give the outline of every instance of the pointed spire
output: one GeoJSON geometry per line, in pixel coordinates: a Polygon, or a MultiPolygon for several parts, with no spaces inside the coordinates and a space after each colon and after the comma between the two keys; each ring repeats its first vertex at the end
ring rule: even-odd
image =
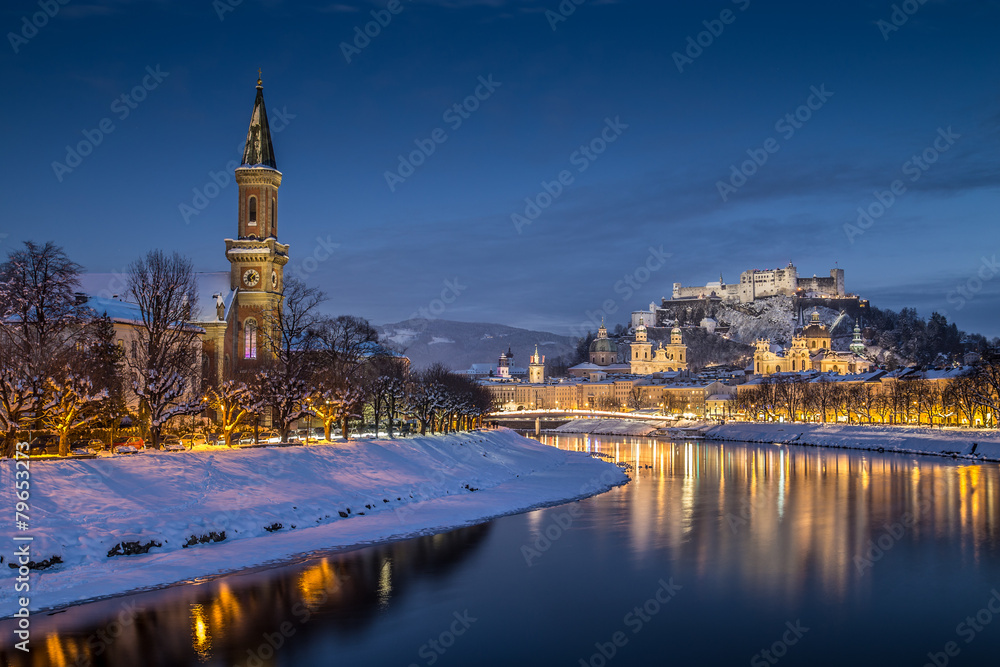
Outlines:
{"type": "Polygon", "coordinates": [[[259,69],[259,76],[256,87],[257,91],[241,165],[243,167],[265,167],[273,169],[277,169],[263,97],[263,88],[259,69]]]}

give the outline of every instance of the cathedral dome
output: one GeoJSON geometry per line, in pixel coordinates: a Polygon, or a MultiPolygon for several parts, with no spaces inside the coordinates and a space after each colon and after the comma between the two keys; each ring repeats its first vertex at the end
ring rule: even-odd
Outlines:
{"type": "Polygon", "coordinates": [[[616,341],[610,338],[597,338],[591,342],[589,352],[593,354],[601,352],[612,353],[617,353],[618,349],[616,341]]]}

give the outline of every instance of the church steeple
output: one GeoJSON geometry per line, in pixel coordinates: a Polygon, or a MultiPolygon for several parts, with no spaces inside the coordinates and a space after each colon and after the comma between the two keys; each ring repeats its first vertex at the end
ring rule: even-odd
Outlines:
{"type": "Polygon", "coordinates": [[[240,364],[258,359],[258,349],[263,356],[269,353],[265,340],[273,340],[279,333],[271,330],[281,308],[283,288],[283,268],[289,261],[287,245],[278,242],[278,192],[283,176],[277,169],[263,99],[262,82],[258,77],[255,99],[242,162],[235,170],[235,180],[238,186],[237,237],[226,241],[226,253],[231,265],[231,289],[237,290],[233,310],[236,319],[234,332],[229,341],[229,353],[239,369],[240,364]]]}
{"type": "Polygon", "coordinates": [[[241,166],[246,167],[267,167],[273,169],[277,169],[269,128],[263,96],[262,80],[259,76],[256,88],[256,96],[246,140],[245,148],[242,159],[241,166]]]}

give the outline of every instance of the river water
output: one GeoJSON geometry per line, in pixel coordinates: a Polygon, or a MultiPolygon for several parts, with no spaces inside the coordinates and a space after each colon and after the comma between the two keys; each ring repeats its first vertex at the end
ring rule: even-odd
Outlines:
{"type": "Polygon", "coordinates": [[[592,436],[541,436],[542,441],[563,448],[593,452],[631,467],[632,483],[600,496],[436,535],[347,552],[314,555],[299,562],[79,606],[34,618],[31,654],[11,650],[11,621],[0,622],[0,664],[48,666],[81,665],[148,666],[477,665],[749,665],[994,665],[1000,654],[1000,467],[935,458],[787,446],[657,441],[653,439],[592,436]]]}

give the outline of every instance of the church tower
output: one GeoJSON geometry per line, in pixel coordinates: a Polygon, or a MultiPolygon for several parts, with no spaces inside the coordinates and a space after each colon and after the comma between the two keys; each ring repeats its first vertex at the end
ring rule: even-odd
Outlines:
{"type": "Polygon", "coordinates": [[[545,357],[539,354],[537,345],[536,345],[534,354],[530,356],[529,371],[529,382],[533,384],[539,384],[544,383],[545,373],[545,357]]]}
{"type": "Polygon", "coordinates": [[[288,261],[288,246],[278,242],[277,198],[283,175],[277,169],[262,91],[262,80],[258,78],[255,99],[241,165],[235,169],[235,180],[238,185],[238,227],[236,239],[226,239],[226,255],[231,264],[231,288],[237,292],[231,352],[236,368],[263,357],[268,353],[265,337],[277,334],[269,329],[280,313],[283,287],[283,267],[288,261]]]}
{"type": "Polygon", "coordinates": [[[635,330],[635,342],[631,344],[631,362],[636,362],[649,361],[651,357],[652,344],[648,340],[647,327],[641,323],[635,330]]]}

